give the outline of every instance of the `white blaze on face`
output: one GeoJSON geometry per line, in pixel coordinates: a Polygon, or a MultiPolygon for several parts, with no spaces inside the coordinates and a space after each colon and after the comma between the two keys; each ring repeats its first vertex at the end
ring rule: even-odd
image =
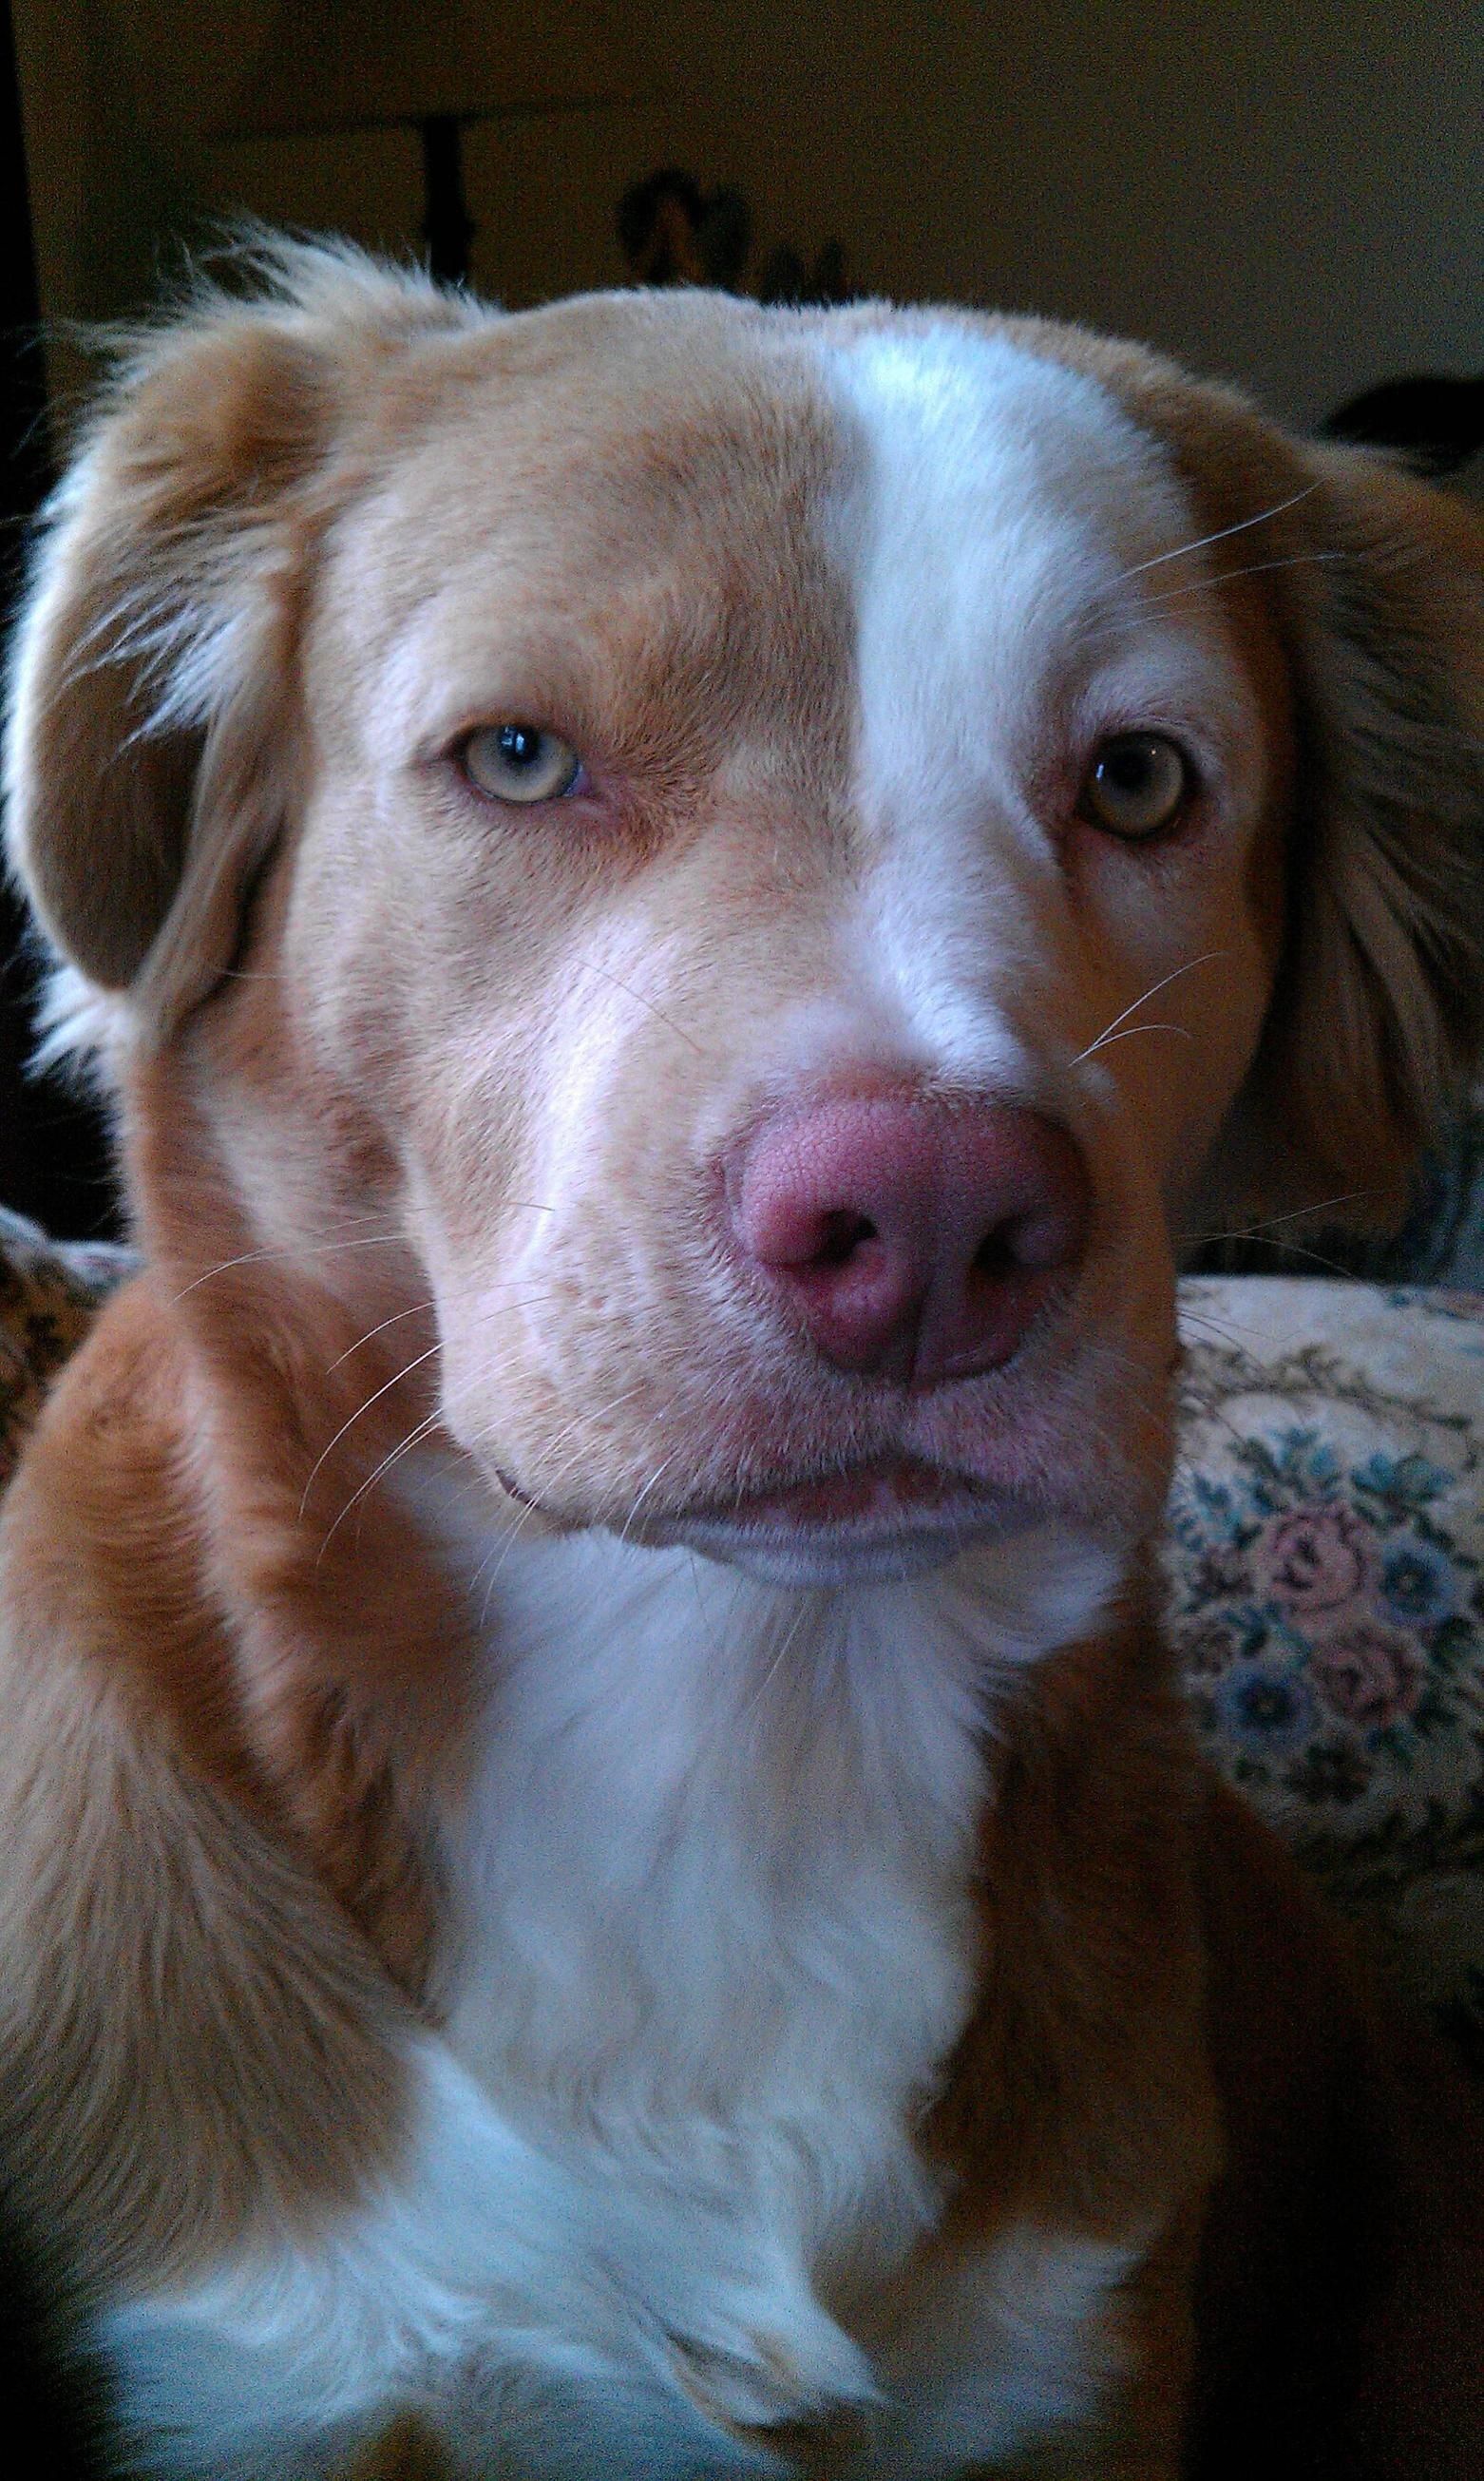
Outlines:
{"type": "MultiPolygon", "coordinates": [[[[1002,339],[947,327],[870,336],[832,352],[829,380],[853,448],[848,478],[824,517],[829,545],[852,583],[858,628],[859,727],[856,797],[869,862],[854,931],[861,970],[910,1032],[911,1046],[937,1073],[1034,1094],[1037,1065],[1012,1025],[1034,1025],[1034,1053],[1073,1052],[1080,989],[1061,858],[1046,814],[1099,732],[1194,709],[1230,711],[1235,739],[1249,712],[1214,598],[1201,593],[1148,605],[1147,575],[1202,531],[1164,456],[1096,382],[1002,339]]],[[[1163,927],[1135,882],[1122,890],[1117,925],[1136,972],[1146,931],[1158,948],[1163,927]]],[[[1171,577],[1198,588],[1201,574],[1187,560],[1171,577]]]]}

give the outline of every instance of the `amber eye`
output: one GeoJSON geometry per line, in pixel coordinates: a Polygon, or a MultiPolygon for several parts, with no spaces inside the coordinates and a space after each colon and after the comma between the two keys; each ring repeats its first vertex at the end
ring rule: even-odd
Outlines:
{"type": "Polygon", "coordinates": [[[1196,788],[1193,771],[1183,751],[1164,735],[1154,732],[1126,732],[1110,737],[1098,745],[1084,780],[1079,804],[1080,815],[1102,829],[1129,841],[1143,841],[1168,827],[1189,801],[1196,788]]]}
{"type": "Polygon", "coordinates": [[[581,773],[581,761],[571,746],[553,733],[524,722],[508,722],[476,729],[464,741],[457,754],[464,772],[480,792],[503,802],[521,805],[560,798],[574,789],[581,773]]]}

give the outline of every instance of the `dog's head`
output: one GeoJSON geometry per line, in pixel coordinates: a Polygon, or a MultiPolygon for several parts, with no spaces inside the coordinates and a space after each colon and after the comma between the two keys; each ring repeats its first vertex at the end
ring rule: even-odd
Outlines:
{"type": "Polygon", "coordinates": [[[806,1577],[900,1566],[1044,1512],[1129,1533],[1149,1524],[1163,1485],[1174,1232],[1210,1219],[1326,1206],[1328,1219],[1384,1217],[1481,1034],[1480,553],[1467,517],[1359,452],[1313,451],[1148,355],[1048,326],[872,308],[797,316],[699,295],[596,297],[505,318],[334,252],[285,253],[263,299],[203,303],[139,352],[62,492],[20,638],[9,774],[13,851],[138,1124],[169,1061],[190,1142],[136,1140],[144,1228],[189,1278],[203,1196],[230,1197],[241,1244],[365,1325],[431,1310],[442,1422],[495,1486],[568,1524],[609,1523],[806,1577]]]}

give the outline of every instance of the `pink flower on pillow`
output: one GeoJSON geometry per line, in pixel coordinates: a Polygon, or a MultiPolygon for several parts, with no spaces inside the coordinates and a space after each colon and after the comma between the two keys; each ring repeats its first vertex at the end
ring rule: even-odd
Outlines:
{"type": "Polygon", "coordinates": [[[1374,1530],[1351,1509],[1335,1502],[1312,1502],[1270,1521],[1252,1546],[1252,1564],[1258,1592],[1298,1616],[1332,1618],[1365,1597],[1374,1580],[1377,1565],[1374,1530]]]}
{"type": "Polygon", "coordinates": [[[1333,1711],[1367,1729],[1383,1728],[1404,1718],[1416,1709],[1423,1686],[1424,1667],[1417,1649],[1399,1633],[1375,1623],[1360,1622],[1341,1635],[1315,1645],[1310,1658],[1310,1674],[1316,1691],[1333,1711]]]}

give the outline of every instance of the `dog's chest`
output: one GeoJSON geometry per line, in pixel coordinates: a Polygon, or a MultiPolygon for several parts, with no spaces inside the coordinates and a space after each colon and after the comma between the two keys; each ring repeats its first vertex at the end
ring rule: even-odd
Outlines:
{"type": "Polygon", "coordinates": [[[974,2001],[979,1947],[969,1879],[983,1797],[984,1656],[965,1604],[935,1586],[810,1600],[597,1543],[527,1557],[490,1595],[490,1694],[473,1785],[448,1856],[457,1929],[447,1959],[445,2033],[412,2048],[408,2139],[392,2181],[324,2246],[244,2256],[185,2302],[142,2304],[115,2331],[125,2395],[193,2443],[201,2468],[298,2474],[338,2468],[336,2440],[370,2434],[402,2402],[429,2404],[459,2468],[549,2481],[667,2481],[778,2468],[768,2438],[830,2436],[858,2476],[944,2475],[1009,2452],[1085,2409],[1089,2347],[1125,2256],[1034,2230],[999,2232],[973,2260],[922,2258],[946,2194],[915,2134],[974,2001]],[[204,2334],[220,2402],[191,2376],[204,2334]]]}
{"type": "Polygon", "coordinates": [[[771,1594],[731,1576],[590,1543],[530,1558],[500,1597],[488,1730],[459,1857],[462,1925],[447,2034],[452,2050],[485,2097],[562,2174],[637,2324],[654,2327],[683,2396],[730,2434],[844,2414],[847,2423],[882,2385],[934,2405],[932,2419],[869,2416],[893,2471],[939,2469],[1009,2443],[1080,2402],[1082,2335],[1127,2260],[1020,2231],[924,2285],[910,2269],[913,2248],[937,2222],[945,2193],[915,2134],[974,2000],[979,1935],[969,1886],[983,1771],[985,1653],[965,1606],[929,1588],[844,1598],[771,1594]]]}
{"type": "Polygon", "coordinates": [[[977,1693],[965,1645],[921,1595],[880,1594],[850,1609],[836,1596],[778,1595],[693,1562],[598,1543],[557,1547],[502,1581],[486,1730],[455,1867],[458,1918],[446,2037],[461,2064],[509,2117],[581,2174],[586,2161],[626,2166],[631,2186],[702,2197],[813,2266],[896,2257],[934,2210],[933,2189],[911,2128],[970,2008],[977,1954],[968,1873],[983,1783],[977,1693]]]}

